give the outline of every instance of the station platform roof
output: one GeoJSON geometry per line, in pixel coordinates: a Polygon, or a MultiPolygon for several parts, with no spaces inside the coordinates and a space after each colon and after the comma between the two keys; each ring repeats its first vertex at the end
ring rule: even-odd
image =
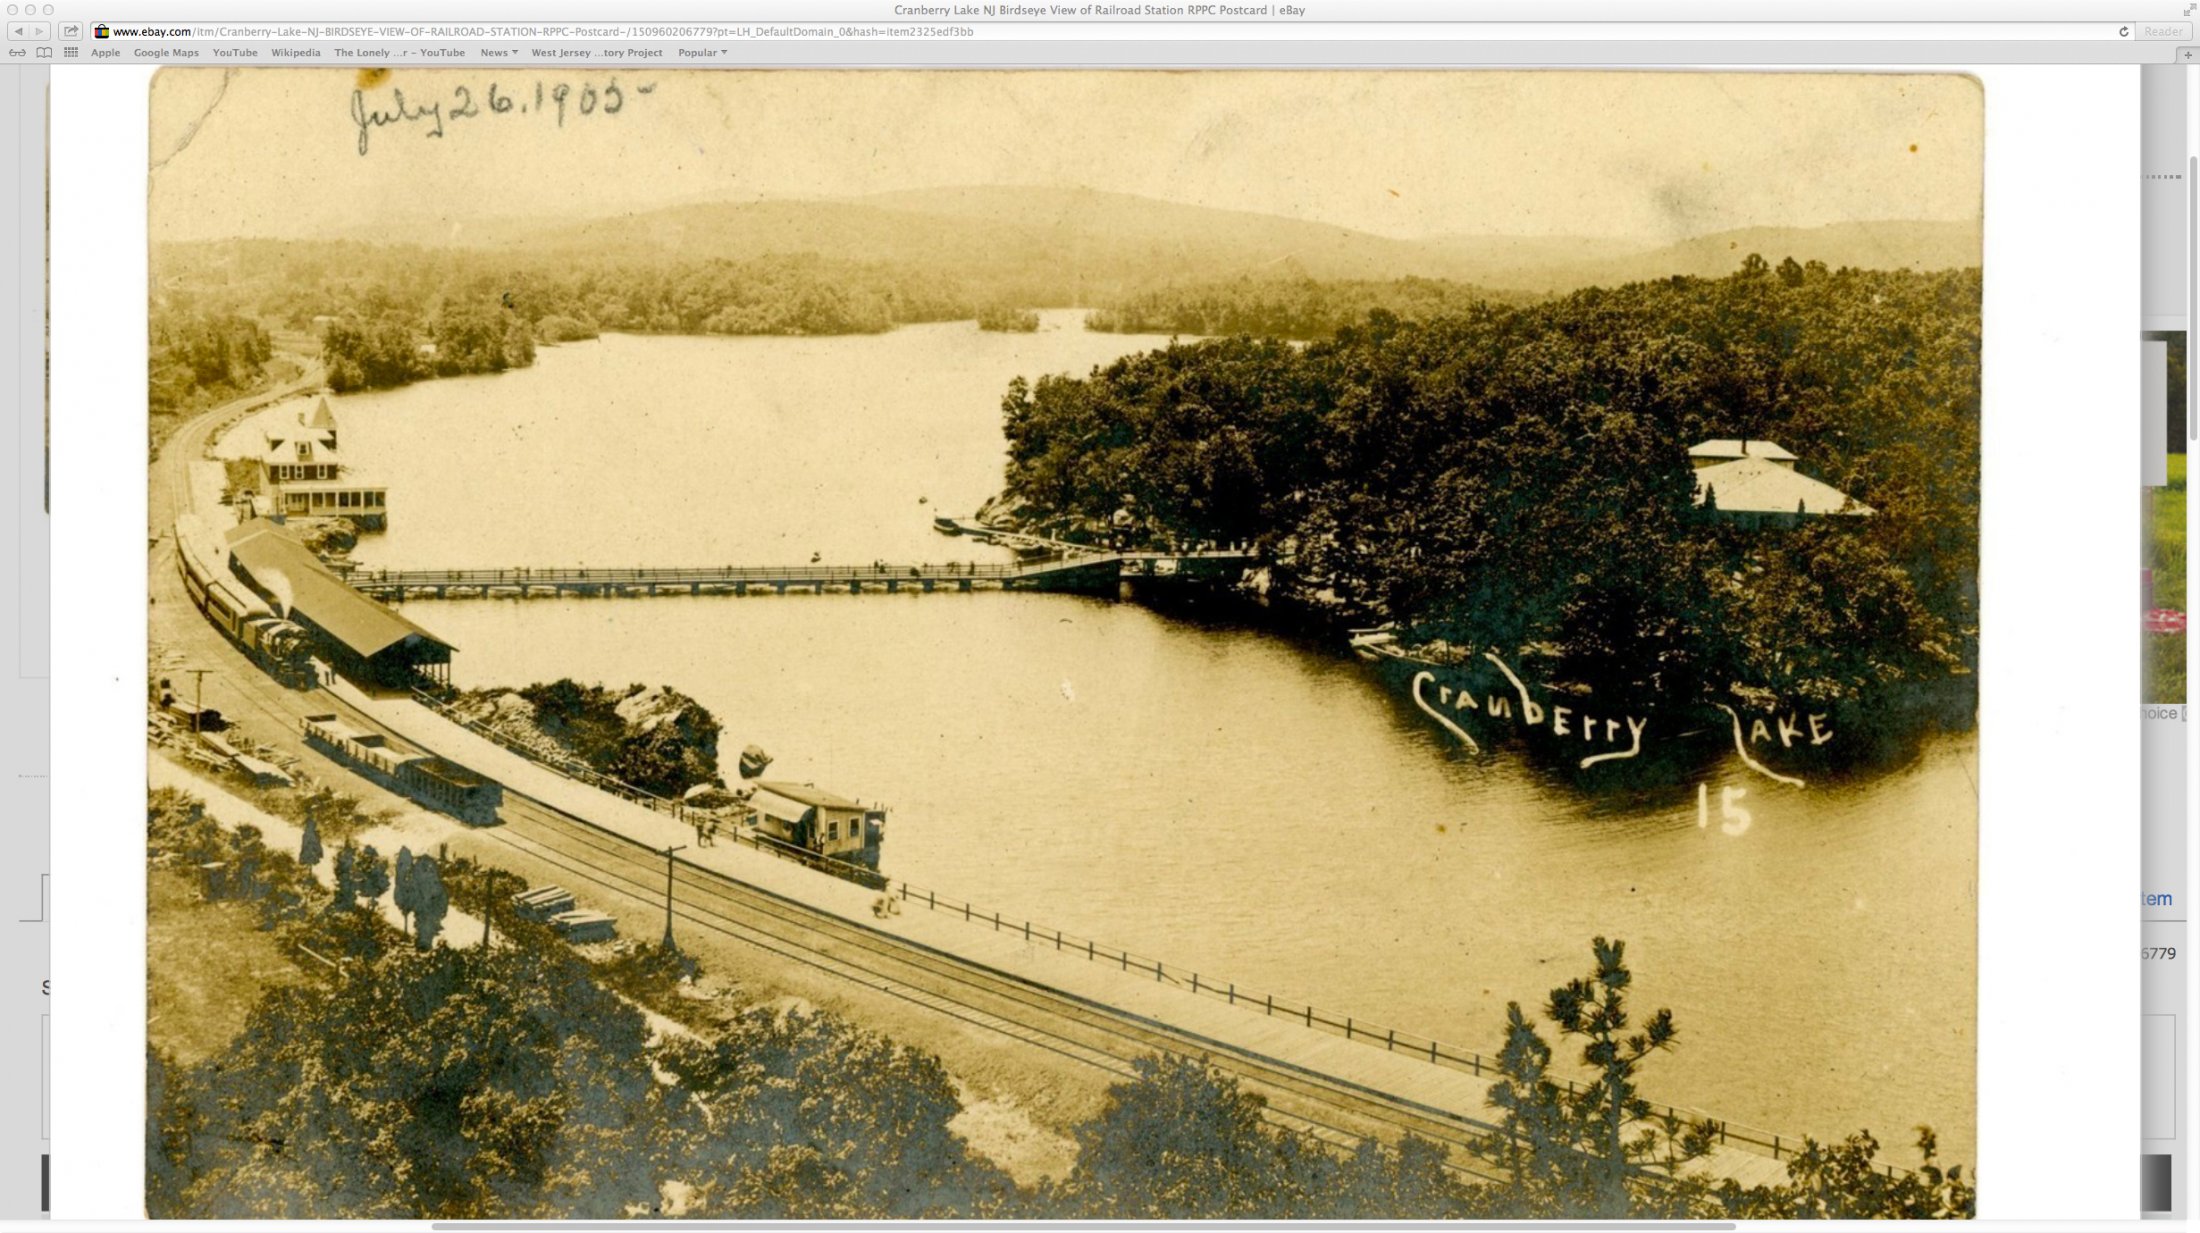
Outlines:
{"type": "Polygon", "coordinates": [[[393,610],[349,586],[297,540],[268,519],[253,519],[228,532],[227,546],[238,566],[294,620],[302,617],[366,661],[397,647],[434,649],[446,654],[455,647],[393,610]]]}

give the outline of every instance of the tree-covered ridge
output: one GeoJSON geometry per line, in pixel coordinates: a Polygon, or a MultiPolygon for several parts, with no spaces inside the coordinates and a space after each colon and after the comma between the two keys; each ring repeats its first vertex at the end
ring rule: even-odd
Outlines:
{"type": "Polygon", "coordinates": [[[539,339],[552,340],[574,322],[589,330],[705,334],[820,334],[878,332],[898,323],[972,317],[975,303],[957,285],[901,267],[805,253],[686,260],[673,253],[606,255],[336,242],[239,241],[161,246],[155,255],[162,285],[182,289],[208,308],[250,315],[279,328],[314,330],[319,319],[378,318],[393,310],[431,321],[445,304],[492,305],[534,328],[539,339]]]}
{"type": "Polygon", "coordinates": [[[668,254],[609,256],[338,242],[253,241],[163,246],[156,254],[158,281],[171,298],[192,305],[193,316],[164,315],[159,298],[155,307],[155,402],[176,401],[180,375],[195,375],[197,385],[219,394],[211,369],[230,371],[252,361],[249,333],[231,342],[232,326],[294,330],[320,339],[334,389],[382,388],[429,377],[500,371],[533,363],[534,345],[594,337],[602,331],[715,335],[824,335],[883,332],[898,324],[970,318],[979,297],[958,280],[935,277],[913,268],[799,254],[683,260],[668,254]]]}
{"type": "Polygon", "coordinates": [[[1979,275],[1769,265],[1753,256],[1736,275],[1591,289],[1532,306],[1477,305],[1455,315],[1409,323],[1384,310],[1309,346],[1245,337],[1173,345],[1076,376],[1013,382],[1003,406],[1010,452],[1006,489],[1035,525],[1070,536],[1108,534],[1152,544],[1249,541],[1263,549],[1284,585],[1363,620],[1397,619],[1414,638],[1510,649],[1616,699],[1763,688],[1796,700],[1838,703],[1890,682],[1940,680],[1975,663],[1979,433],[1979,275]],[[1704,517],[1695,507],[1690,445],[1718,437],[1776,441],[1800,455],[1799,468],[1875,509],[1871,518],[1827,518],[1793,532],[1750,532],[1704,517]]]}
{"type": "Polygon", "coordinates": [[[392,307],[371,318],[349,316],[323,323],[320,337],[329,388],[338,392],[390,387],[429,377],[498,372],[531,365],[535,355],[534,333],[527,321],[487,300],[448,300],[424,318],[392,307]]]}
{"type": "Polygon", "coordinates": [[[1230,281],[1165,286],[1116,299],[1092,311],[1084,321],[1088,330],[1122,333],[1201,335],[1249,335],[1302,340],[1328,337],[1379,310],[1410,320],[1457,314],[1483,302],[1528,303],[1539,297],[1523,292],[1504,292],[1444,279],[1410,277],[1387,281],[1367,280],[1318,281],[1307,277],[1247,278],[1230,281]]]}
{"type": "Polygon", "coordinates": [[[268,333],[251,319],[233,312],[208,311],[186,304],[158,305],[151,318],[149,373],[151,412],[156,415],[169,414],[229,398],[252,387],[273,353],[268,333]]]}
{"type": "Polygon", "coordinates": [[[295,376],[295,369],[274,361],[273,340],[258,321],[233,309],[205,305],[189,297],[155,297],[149,316],[148,389],[149,432],[156,448],[180,420],[218,404],[295,376]]]}

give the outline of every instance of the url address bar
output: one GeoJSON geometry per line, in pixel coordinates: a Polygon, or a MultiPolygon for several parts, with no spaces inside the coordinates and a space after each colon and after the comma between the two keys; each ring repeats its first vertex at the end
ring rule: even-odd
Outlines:
{"type": "Polygon", "coordinates": [[[1066,15],[954,21],[802,21],[738,23],[447,24],[243,22],[112,24],[107,37],[150,40],[601,41],[664,40],[743,40],[805,38],[936,38],[944,36],[996,40],[1115,39],[1318,40],[1435,40],[1468,42],[1671,41],[1861,41],[1865,42],[2118,41],[2170,37],[2136,22],[1849,23],[1845,22],[1744,23],[1306,22],[1285,17],[1231,21],[1092,20],[1066,15]]]}

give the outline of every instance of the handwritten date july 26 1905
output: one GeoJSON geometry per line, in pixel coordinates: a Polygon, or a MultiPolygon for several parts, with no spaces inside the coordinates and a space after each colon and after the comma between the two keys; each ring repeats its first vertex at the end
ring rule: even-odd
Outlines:
{"type": "Polygon", "coordinates": [[[357,152],[366,157],[374,129],[398,125],[415,126],[425,137],[442,138],[448,125],[480,117],[535,116],[553,120],[562,129],[570,118],[618,116],[627,106],[631,96],[647,96],[655,90],[655,83],[623,85],[614,77],[602,82],[533,82],[531,89],[510,90],[501,82],[491,82],[479,97],[472,85],[456,85],[445,95],[417,92],[409,98],[403,89],[391,88],[385,97],[371,97],[366,89],[354,89],[350,102],[350,114],[357,131],[357,152]]]}

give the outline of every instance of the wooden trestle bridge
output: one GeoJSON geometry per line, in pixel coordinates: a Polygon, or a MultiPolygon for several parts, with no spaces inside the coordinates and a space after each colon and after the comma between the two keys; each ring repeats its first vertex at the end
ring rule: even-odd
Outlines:
{"type": "Polygon", "coordinates": [[[1255,559],[1241,549],[1174,553],[1134,552],[1065,556],[1008,564],[960,563],[609,568],[575,567],[488,569],[356,569],[345,580],[360,592],[385,599],[703,594],[747,595],[753,592],[880,593],[993,590],[1030,590],[1113,595],[1126,580],[1232,580],[1255,559]]]}

